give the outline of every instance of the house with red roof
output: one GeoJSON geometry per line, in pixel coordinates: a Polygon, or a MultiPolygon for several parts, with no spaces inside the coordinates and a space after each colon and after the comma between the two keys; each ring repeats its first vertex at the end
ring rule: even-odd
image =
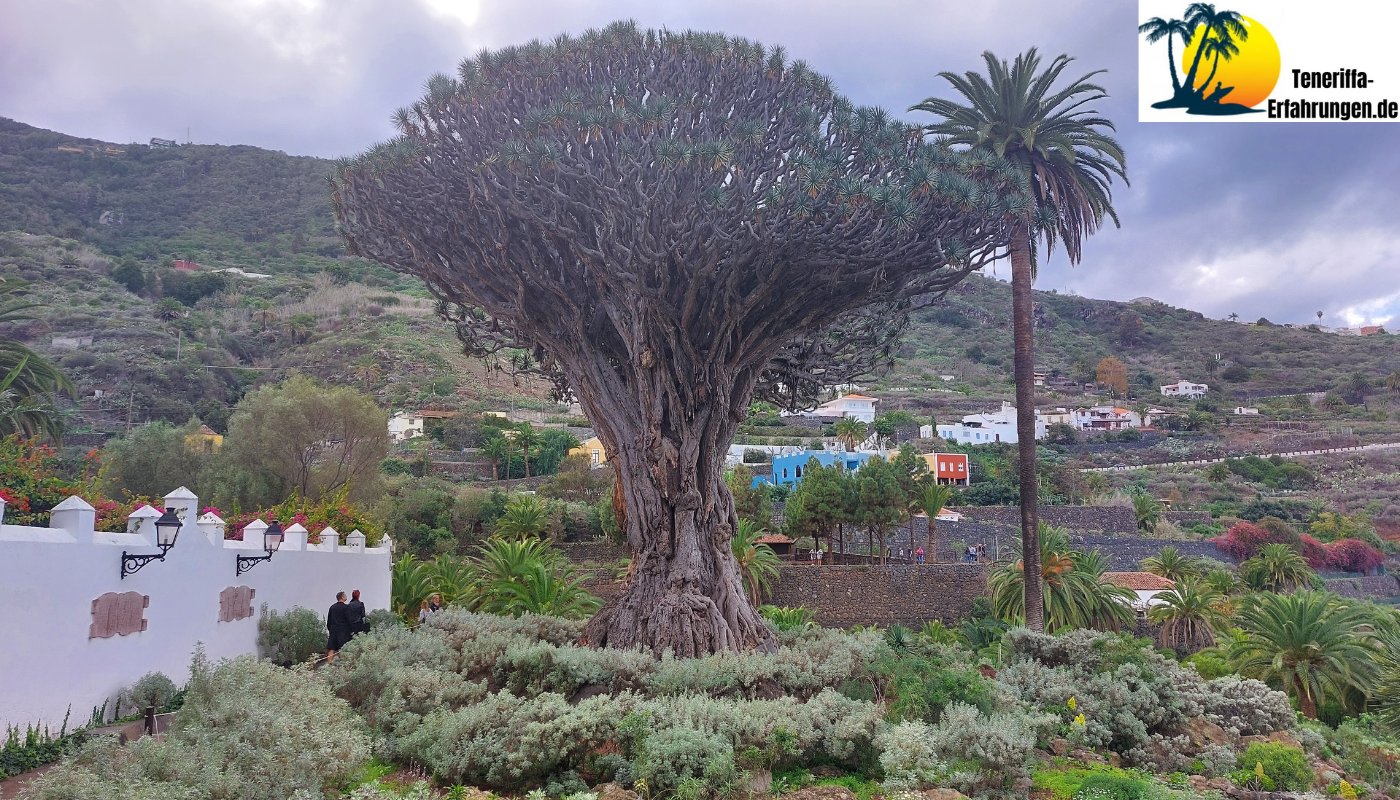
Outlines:
{"type": "Polygon", "coordinates": [[[1131,603],[1135,611],[1142,613],[1154,606],[1163,604],[1164,600],[1156,599],[1162,592],[1175,590],[1175,582],[1149,572],[1105,572],[1102,579],[1109,584],[1132,590],[1137,597],[1131,603]]]}

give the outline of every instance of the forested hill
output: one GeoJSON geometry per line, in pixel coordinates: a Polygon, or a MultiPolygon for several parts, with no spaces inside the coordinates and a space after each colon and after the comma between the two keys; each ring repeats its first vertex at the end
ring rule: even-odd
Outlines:
{"type": "MultiPolygon", "coordinates": [[[[418,282],[346,254],[334,227],[325,180],[332,162],[245,146],[114,144],[72,137],[0,118],[0,278],[28,280],[37,298],[49,304],[45,320],[14,332],[46,351],[57,334],[96,335],[77,352],[54,352],[83,387],[115,387],[121,408],[108,409],[113,416],[181,419],[193,412],[214,419],[250,385],[301,370],[327,380],[360,384],[390,406],[428,402],[474,407],[537,393],[528,386],[494,380],[459,352],[447,326],[434,320],[418,282]],[[155,376],[177,357],[202,375],[183,391],[155,390],[155,376]],[[156,305],[174,298],[188,310],[178,321],[156,305]],[[272,276],[257,280],[212,271],[231,267],[272,276]],[[177,274],[176,259],[199,263],[194,273],[177,274]]],[[[1147,301],[1125,304],[1041,292],[1037,297],[1038,359],[1045,370],[1092,381],[1097,363],[1109,355],[1123,360],[1138,394],[1179,378],[1207,381],[1242,394],[1324,388],[1355,371],[1373,378],[1400,368],[1400,339],[1345,337],[1306,330],[1208,320],[1197,313],[1147,301]]],[[[972,401],[1007,395],[1012,371],[1008,285],[981,277],[970,279],[915,321],[894,372],[875,386],[947,386],[937,376],[951,374],[972,401]]],[[[1085,269],[1127,268],[1089,263],[1085,269]]]]}

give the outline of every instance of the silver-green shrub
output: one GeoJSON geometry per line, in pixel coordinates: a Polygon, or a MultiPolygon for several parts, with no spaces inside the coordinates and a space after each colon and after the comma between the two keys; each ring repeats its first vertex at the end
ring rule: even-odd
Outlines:
{"type": "Polygon", "coordinates": [[[34,782],[29,790],[29,800],[87,800],[91,798],[119,798],[123,800],[218,798],[222,800],[284,800],[301,792],[319,793],[344,784],[370,755],[371,742],[363,724],[345,702],[335,697],[315,673],[304,669],[286,670],[247,656],[210,665],[200,652],[196,654],[186,697],[165,739],[144,738],[126,747],[117,746],[114,737],[97,737],[77,756],[34,782]]]}
{"type": "Polygon", "coordinates": [[[930,745],[935,758],[948,765],[947,784],[967,794],[981,798],[1019,797],[1024,790],[1018,785],[1029,777],[1037,736],[1037,728],[1048,724],[1051,719],[1043,715],[1030,716],[1019,711],[997,711],[985,716],[976,707],[963,703],[955,703],[948,706],[939,722],[929,728],[930,745]]]}
{"type": "Polygon", "coordinates": [[[1260,735],[1291,728],[1295,724],[1297,717],[1286,695],[1257,680],[1229,676],[1208,681],[1203,702],[1206,717],[1216,724],[1241,735],[1260,735]]]}
{"type": "Polygon", "coordinates": [[[297,606],[285,612],[270,611],[264,604],[258,626],[258,648],[261,656],[280,666],[289,666],[303,662],[326,651],[328,633],[322,617],[314,611],[297,606]]]}
{"type": "Polygon", "coordinates": [[[909,721],[887,727],[876,740],[876,746],[880,752],[879,762],[885,777],[884,786],[893,791],[912,791],[936,785],[947,772],[946,765],[939,760],[935,752],[929,725],[920,721],[909,721]]]}
{"type": "Polygon", "coordinates": [[[733,786],[738,776],[733,747],[726,738],[718,734],[686,728],[668,728],[649,733],[637,747],[632,769],[633,780],[644,780],[650,792],[673,792],[688,780],[693,784],[697,781],[706,793],[723,796],[731,793],[728,789],[733,786]]]}
{"type": "Polygon", "coordinates": [[[163,673],[152,672],[143,676],[129,687],[123,690],[118,699],[119,714],[142,713],[148,706],[160,711],[170,704],[178,690],[173,681],[163,673]]]}

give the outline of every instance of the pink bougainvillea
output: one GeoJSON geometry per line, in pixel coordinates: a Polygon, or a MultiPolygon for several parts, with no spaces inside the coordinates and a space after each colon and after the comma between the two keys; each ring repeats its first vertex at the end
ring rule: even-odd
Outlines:
{"type": "Polygon", "coordinates": [[[1373,546],[1363,541],[1355,539],[1342,539],[1326,545],[1329,566],[1334,569],[1371,574],[1384,562],[1384,555],[1373,546]]]}

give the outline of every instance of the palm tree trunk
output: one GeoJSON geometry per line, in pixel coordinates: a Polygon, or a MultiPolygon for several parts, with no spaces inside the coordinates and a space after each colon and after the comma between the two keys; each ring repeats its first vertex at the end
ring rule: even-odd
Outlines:
{"type": "Polygon", "coordinates": [[[1167,48],[1169,64],[1174,91],[1174,95],[1180,94],[1181,88],[1181,82],[1175,64],[1172,41],[1174,37],[1169,34],[1167,37],[1167,48]]]}
{"type": "Polygon", "coordinates": [[[1214,77],[1218,69],[1220,58],[1218,54],[1214,58],[1211,70],[1203,82],[1201,88],[1201,94],[1203,98],[1208,96],[1210,82],[1214,77]]]}
{"type": "MultiPolygon", "coordinates": [[[[1197,94],[1194,86],[1200,62],[1205,50],[1204,41],[1202,41],[1196,52],[1186,76],[1183,80],[1181,89],[1184,94],[1197,94]]],[[[1207,27],[1201,34],[1203,38],[1209,34],[1209,29],[1207,27]]]]}
{"type": "Polygon", "coordinates": [[[1016,394],[1022,548],[1025,579],[1023,583],[1026,626],[1034,631],[1044,632],[1044,601],[1040,577],[1041,571],[1037,515],[1038,491],[1036,468],[1036,441],[1035,436],[1032,260],[1029,224],[1018,227],[1011,244],[1015,395],[1016,394]]]}

